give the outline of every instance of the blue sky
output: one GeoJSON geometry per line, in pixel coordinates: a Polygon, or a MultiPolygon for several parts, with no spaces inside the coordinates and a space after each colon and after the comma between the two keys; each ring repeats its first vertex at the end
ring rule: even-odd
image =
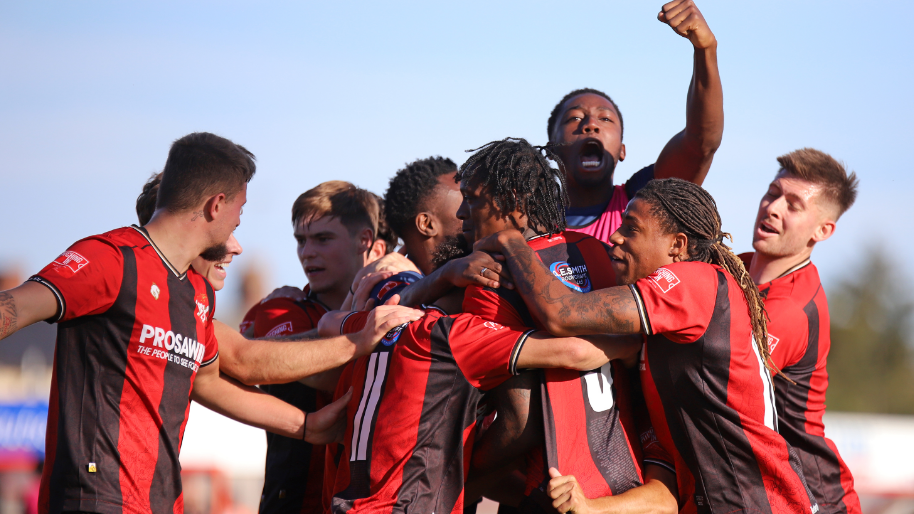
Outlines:
{"type": "MultiPolygon", "coordinates": [[[[191,131],[212,131],[244,145],[259,157],[238,236],[245,249],[233,271],[250,264],[264,268],[274,285],[304,283],[288,219],[295,196],[324,180],[342,178],[382,194],[391,175],[409,160],[439,154],[463,162],[466,150],[509,135],[545,143],[545,122],[555,102],[571,89],[591,86],[612,94],[625,118],[628,157],[617,169],[617,182],[653,161],[668,139],[684,127],[686,94],[691,72],[691,45],[656,20],[659,1],[576,3],[573,11],[554,2],[383,3],[327,2],[304,4],[221,2],[89,3],[1,3],[0,12],[0,265],[18,265],[27,274],[38,270],[76,239],[135,222],[134,201],[146,177],[163,166],[170,142],[191,131]]],[[[866,245],[883,245],[899,264],[914,251],[912,239],[899,232],[914,210],[910,205],[914,103],[910,92],[914,71],[914,38],[904,16],[910,6],[897,2],[769,2],[747,6],[741,2],[703,1],[698,4],[719,40],[719,57],[725,97],[726,132],[705,186],[714,195],[737,250],[748,250],[757,202],[777,168],[775,157],[805,145],[827,151],[858,172],[861,182],[859,202],[841,219],[836,235],[813,253],[827,286],[850,272],[866,245]]]]}

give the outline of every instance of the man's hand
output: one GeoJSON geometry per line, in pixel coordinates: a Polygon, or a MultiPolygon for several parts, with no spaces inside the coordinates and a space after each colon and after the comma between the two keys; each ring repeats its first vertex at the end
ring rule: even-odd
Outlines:
{"type": "Polygon", "coordinates": [[[495,289],[502,287],[509,289],[514,288],[509,271],[496,258],[502,256],[480,251],[475,251],[468,256],[450,261],[443,267],[442,271],[444,279],[455,287],[462,288],[472,285],[478,285],[482,287],[489,287],[495,289]]]}
{"type": "Polygon", "coordinates": [[[692,0],[674,0],[663,5],[657,19],[667,24],[678,34],[690,40],[694,47],[698,49],[707,49],[717,44],[716,39],[703,16],[692,0]]]}
{"type": "Polygon", "coordinates": [[[397,252],[392,252],[363,267],[356,275],[351,286],[351,291],[358,291],[361,281],[369,275],[379,272],[391,272],[391,275],[404,271],[413,271],[421,273],[412,261],[403,255],[397,252]]]}
{"type": "Polygon", "coordinates": [[[308,413],[305,422],[304,440],[312,444],[321,445],[336,442],[341,442],[346,430],[346,417],[347,407],[352,395],[352,388],[350,387],[347,393],[332,403],[313,413],[308,413]]]}
{"type": "Polygon", "coordinates": [[[355,290],[349,310],[354,311],[371,310],[374,306],[374,300],[369,298],[372,290],[377,284],[397,273],[393,271],[381,271],[367,274],[360,282],[358,286],[355,290]]]}
{"type": "Polygon", "coordinates": [[[580,485],[572,475],[564,476],[555,468],[549,468],[549,474],[551,478],[547,486],[546,493],[553,500],[552,505],[560,513],[573,512],[576,514],[582,514],[591,512],[587,498],[586,498],[580,485]]]}
{"type": "Polygon", "coordinates": [[[417,320],[425,315],[424,311],[397,305],[399,301],[399,295],[393,295],[385,305],[375,308],[368,316],[365,327],[361,330],[350,335],[351,340],[356,346],[355,358],[370,354],[381,339],[391,330],[403,324],[417,320]]]}

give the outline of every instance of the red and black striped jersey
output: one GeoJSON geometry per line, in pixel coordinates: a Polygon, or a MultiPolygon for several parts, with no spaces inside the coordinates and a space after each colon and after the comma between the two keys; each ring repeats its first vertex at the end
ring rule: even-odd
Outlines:
{"type": "Polygon", "coordinates": [[[678,262],[660,268],[651,275],[631,285],[646,336],[641,365],[642,385],[655,432],[660,443],[674,457],[680,498],[680,512],[757,512],[761,513],[800,512],[815,514],[819,510],[805,482],[797,455],[776,431],[777,421],[770,375],[763,363],[753,338],[747,303],[740,287],[728,273],[718,266],[700,262],[678,262]]]}
{"type": "MultiPolygon", "coordinates": [[[[775,373],[775,403],[778,415],[779,432],[796,451],[799,456],[807,483],[819,504],[822,513],[861,513],[860,501],[854,489],[852,474],[831,440],[825,437],[823,419],[828,379],[826,367],[830,344],[830,327],[828,305],[816,267],[808,259],[773,280],[759,286],[768,315],[769,347],[773,363],[790,381],[775,373]]],[[[751,261],[753,253],[740,255],[744,261],[751,261]]]]}
{"type": "MultiPolygon", "coordinates": [[[[267,432],[267,448],[264,483],[259,511],[263,513],[294,514],[322,513],[321,501],[324,468],[325,446],[311,444],[299,439],[290,438],[267,432]]],[[[306,332],[317,327],[319,320],[329,309],[310,292],[310,286],[305,286],[305,300],[295,300],[288,298],[278,298],[262,301],[249,310],[241,324],[241,331],[252,328],[254,337],[278,337],[306,332]]],[[[299,382],[259,386],[262,390],[306,412],[313,412],[328,404],[329,399],[327,395],[299,382]]]]}
{"type": "Polygon", "coordinates": [[[192,269],[180,274],[166,259],[141,227],[126,227],[78,241],[30,280],[46,285],[58,299],[58,313],[53,320],[58,327],[46,438],[46,460],[42,477],[39,509],[41,513],[71,511],[114,513],[184,512],[178,455],[190,405],[190,395],[197,370],[215,361],[219,354],[212,324],[215,302],[214,291],[206,280],[192,269]]]}
{"type": "MultiPolygon", "coordinates": [[[[395,512],[458,513],[463,512],[463,492],[474,439],[478,403],[483,393],[511,377],[509,366],[510,357],[531,331],[514,329],[467,314],[445,316],[441,311],[429,309],[422,319],[390,331],[371,355],[356,360],[351,366],[352,399],[347,410],[348,427],[343,442],[331,503],[333,513],[356,512],[387,513],[395,512]]],[[[368,312],[351,314],[345,321],[343,331],[349,333],[363,328],[368,312]]]]}
{"type": "MultiPolygon", "coordinates": [[[[548,467],[555,467],[564,475],[573,475],[582,486],[585,496],[593,498],[619,494],[642,484],[641,469],[641,446],[638,440],[631,409],[627,370],[618,362],[611,362],[600,368],[586,372],[564,369],[545,369],[539,371],[546,445],[534,452],[528,458],[527,494],[537,487],[543,488],[549,480],[548,467]]],[[[615,285],[615,277],[608,253],[608,246],[591,236],[570,231],[552,236],[531,238],[528,243],[548,269],[568,287],[580,293],[615,285]]],[[[542,327],[538,320],[533,319],[521,297],[516,291],[503,288],[495,289],[472,286],[466,290],[463,310],[511,327],[542,327]]]]}

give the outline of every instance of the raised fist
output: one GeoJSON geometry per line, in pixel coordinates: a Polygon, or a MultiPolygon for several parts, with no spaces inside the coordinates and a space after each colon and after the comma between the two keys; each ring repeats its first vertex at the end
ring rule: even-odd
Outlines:
{"type": "Polygon", "coordinates": [[[700,49],[705,49],[716,45],[716,39],[703,16],[692,0],[674,0],[663,5],[657,19],[667,24],[678,34],[690,40],[694,47],[700,49]]]}

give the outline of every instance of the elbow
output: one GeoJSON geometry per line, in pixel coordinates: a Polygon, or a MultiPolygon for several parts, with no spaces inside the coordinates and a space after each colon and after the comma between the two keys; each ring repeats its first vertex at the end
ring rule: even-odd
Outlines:
{"type": "Polygon", "coordinates": [[[565,322],[557,315],[547,311],[542,313],[541,322],[546,331],[550,334],[557,337],[568,337],[576,335],[565,322]]]}
{"type": "Polygon", "coordinates": [[[572,338],[563,344],[562,361],[563,367],[580,371],[587,371],[595,368],[593,356],[593,347],[582,339],[572,338]]]}

